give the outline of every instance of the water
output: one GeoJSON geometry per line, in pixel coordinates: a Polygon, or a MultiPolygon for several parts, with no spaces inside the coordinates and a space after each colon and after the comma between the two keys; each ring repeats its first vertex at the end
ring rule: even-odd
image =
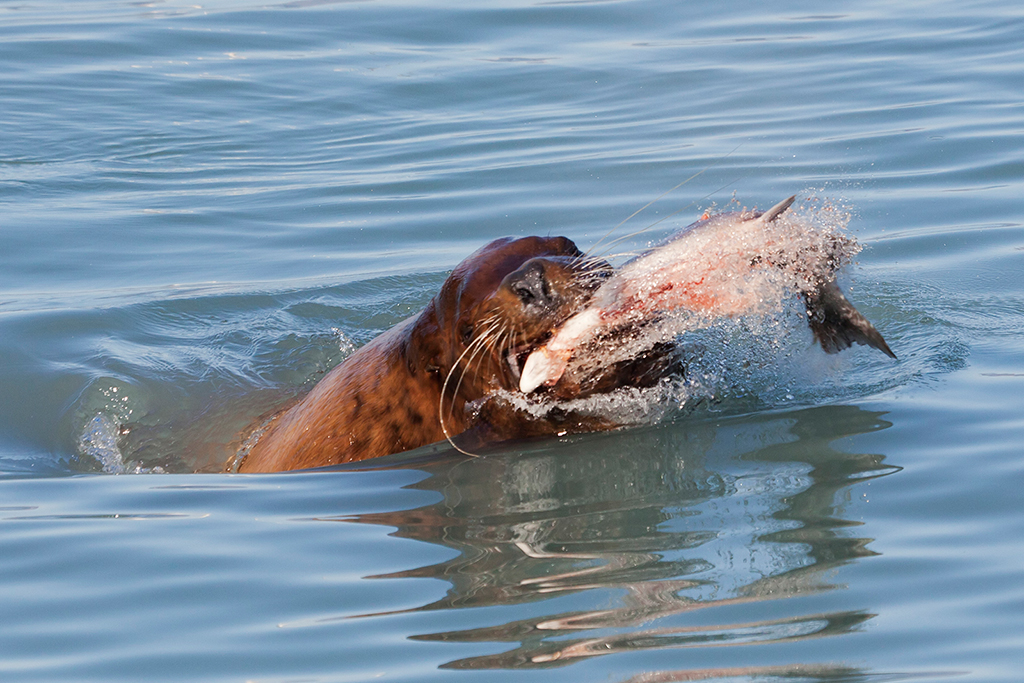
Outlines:
{"type": "Polygon", "coordinates": [[[763,681],[1018,680],[1024,652],[1024,475],[1020,445],[1024,427],[1024,230],[1022,226],[1024,11],[1011,2],[806,3],[480,2],[458,8],[430,2],[53,2],[0,2],[0,671],[4,680],[342,681],[381,680],[763,681]],[[510,445],[473,460],[436,445],[355,470],[243,476],[218,475],[224,452],[248,423],[302,391],[349,352],[424,305],[456,262],[489,239],[509,234],[565,234],[585,248],[647,202],[697,172],[703,172],[616,231],[620,236],[669,217],[619,247],[642,248],[717,205],[769,206],[793,193],[843,203],[864,250],[844,283],[851,299],[883,333],[900,361],[863,347],[828,358],[798,334],[782,340],[758,330],[718,330],[693,347],[700,358],[750,357],[748,368],[718,364],[705,380],[716,398],[636,430],[510,445]]]}

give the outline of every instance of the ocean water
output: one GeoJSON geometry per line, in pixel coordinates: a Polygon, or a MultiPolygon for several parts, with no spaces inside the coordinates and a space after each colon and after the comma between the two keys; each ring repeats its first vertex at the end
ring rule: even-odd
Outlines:
{"type": "Polygon", "coordinates": [[[19,0],[0,2],[0,674],[3,681],[695,681],[1020,681],[1024,654],[1024,7],[1008,0],[672,3],[661,0],[432,2],[19,0]],[[422,307],[457,262],[488,240],[505,235],[563,234],[587,249],[614,228],[622,254],[645,246],[718,206],[769,206],[794,193],[803,206],[840,206],[864,249],[843,279],[850,297],[884,334],[899,361],[863,347],[826,357],[803,331],[717,330],[700,337],[706,394],[632,430],[504,445],[471,459],[439,444],[356,468],[277,475],[221,475],[224,452],[252,420],[300,393],[360,345],[422,307]]]}

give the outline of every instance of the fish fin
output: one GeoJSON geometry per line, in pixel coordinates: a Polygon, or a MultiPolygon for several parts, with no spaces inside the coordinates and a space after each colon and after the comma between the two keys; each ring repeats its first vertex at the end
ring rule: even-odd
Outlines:
{"type": "Polygon", "coordinates": [[[780,202],[761,215],[761,219],[766,223],[773,222],[782,214],[794,203],[796,196],[794,195],[780,202]]]}
{"type": "Polygon", "coordinates": [[[877,330],[847,299],[834,280],[830,280],[819,287],[817,291],[804,294],[809,325],[815,338],[827,353],[836,353],[856,343],[872,346],[896,360],[895,355],[877,330]]]}

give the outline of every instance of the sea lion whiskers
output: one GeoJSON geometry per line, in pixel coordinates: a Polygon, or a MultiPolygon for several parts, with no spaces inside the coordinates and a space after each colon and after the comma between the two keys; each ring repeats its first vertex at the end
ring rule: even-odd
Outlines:
{"type": "MultiPolygon", "coordinates": [[[[590,254],[603,241],[614,233],[617,229],[664,197],[702,175],[709,170],[721,163],[743,146],[742,142],[725,155],[715,161],[651,200],[643,206],[636,210],[612,228],[588,249],[586,254],[590,254]]],[[[613,244],[626,238],[640,234],[662,221],[692,206],[696,202],[691,202],[687,206],[632,234],[618,238],[613,244]]],[[[732,184],[735,180],[728,183],[732,184]]]]}
{"type": "MultiPolygon", "coordinates": [[[[445,387],[457,368],[462,367],[459,379],[452,393],[452,410],[454,410],[454,397],[459,393],[464,379],[481,351],[485,349],[493,338],[494,333],[500,328],[501,322],[494,319],[487,328],[475,337],[456,361],[450,370],[446,379],[445,387]],[[470,349],[474,349],[464,364],[461,362],[470,349]]],[[[443,386],[441,397],[443,402],[444,390],[443,386]]]]}
{"type": "Polygon", "coordinates": [[[463,380],[470,369],[474,360],[481,350],[485,349],[493,338],[494,332],[501,328],[502,322],[497,314],[487,317],[482,323],[489,325],[471,341],[452,365],[447,374],[439,395],[438,417],[442,431],[450,445],[461,453],[473,457],[479,457],[478,455],[467,451],[459,447],[455,442],[445,422],[444,397],[451,379],[456,369],[460,367],[467,354],[471,354],[469,360],[463,368],[453,393],[449,413],[454,413],[455,399],[461,387],[463,380]]]}
{"type": "MultiPolygon", "coordinates": [[[[736,178],[698,199],[693,200],[684,206],[666,215],[638,230],[621,236],[613,240],[607,244],[604,250],[598,257],[602,257],[606,258],[610,249],[621,242],[638,236],[650,230],[661,223],[685,211],[701,202],[705,201],[736,182],[741,178],[736,178]]],[[[651,202],[656,201],[672,190],[670,190],[651,202]]],[[[590,249],[594,249],[595,244],[590,249]]]]}
{"type": "Polygon", "coordinates": [[[591,283],[595,282],[600,283],[608,275],[607,266],[609,262],[637,256],[644,252],[638,251],[623,251],[610,254],[605,253],[600,256],[594,256],[581,259],[580,264],[582,268],[591,268],[591,271],[581,273],[581,282],[585,282],[589,279],[591,283]]]}
{"type": "MultiPolygon", "coordinates": [[[[532,352],[521,371],[520,390],[526,394],[543,385],[552,387],[559,381],[577,350],[607,331],[676,311],[710,320],[781,313],[790,294],[798,293],[804,300],[811,332],[826,353],[836,353],[856,343],[871,346],[896,359],[877,329],[847,300],[835,282],[836,273],[856,251],[854,242],[809,222],[777,220],[796,202],[794,194],[763,212],[745,210],[704,216],[662,244],[621,267],[595,295],[588,307],[565,322],[546,344],[532,352]]],[[[680,332],[695,329],[689,321],[676,328],[680,332]]]]}
{"type": "Polygon", "coordinates": [[[575,279],[577,283],[586,285],[604,277],[608,264],[606,258],[599,256],[592,256],[585,254],[581,254],[569,261],[570,268],[579,269],[575,279]]]}
{"type": "MultiPolygon", "coordinates": [[[[352,462],[417,448],[432,442],[456,439],[462,452],[481,444],[526,436],[565,432],[565,419],[539,419],[519,413],[516,406],[489,399],[495,392],[516,390],[522,360],[538,343],[543,343],[562,322],[585,305],[612,267],[594,260],[572,263],[582,253],[568,237],[499,238],[481,247],[455,267],[422,310],[368,342],[332,370],[295,403],[280,410],[237,467],[238,472],[279,471],[352,462]],[[470,433],[465,441],[455,435],[470,433]]],[[[573,428],[606,428],[605,424],[583,420],[573,428]]]]}
{"type": "MultiPolygon", "coordinates": [[[[709,199],[725,189],[743,179],[744,175],[740,175],[701,197],[672,212],[636,231],[623,235],[608,243],[599,256],[607,257],[608,251],[615,245],[623,241],[640,235],[668,219],[673,217],[694,206],[709,199]]],[[[655,198],[629,216],[613,228],[587,251],[587,255],[622,225],[633,217],[676,189],[687,183],[716,164],[711,164],[703,170],[655,198]]],[[[723,160],[736,151],[738,147],[721,159],[723,160]]]]}
{"type": "Polygon", "coordinates": [[[441,431],[457,451],[467,452],[452,442],[449,424],[454,424],[454,413],[463,385],[471,372],[491,377],[489,386],[479,387],[485,394],[500,387],[511,389],[518,385],[522,360],[534,348],[547,340],[555,326],[585,305],[593,291],[612,273],[611,267],[602,259],[582,255],[578,251],[566,258],[559,255],[528,260],[519,268],[506,276],[498,290],[484,303],[486,316],[477,326],[477,332],[450,368],[443,384],[438,404],[441,431]],[[497,363],[496,372],[484,369],[484,363],[497,363]],[[450,403],[447,410],[443,407],[446,395],[450,403]]]}
{"type": "Polygon", "coordinates": [[[684,206],[635,231],[620,236],[606,244],[602,252],[594,257],[597,258],[609,258],[609,253],[611,249],[621,242],[637,237],[652,229],[661,223],[687,210],[693,206],[699,201],[704,201],[715,193],[711,193],[698,200],[693,200],[684,206]]]}
{"type": "Polygon", "coordinates": [[[467,374],[471,371],[479,372],[481,366],[488,354],[480,352],[490,352],[492,357],[488,359],[492,362],[495,349],[500,346],[502,335],[507,334],[497,322],[492,327],[484,332],[475,341],[478,345],[476,349],[465,362],[458,382],[451,396],[457,395],[467,374]]]}
{"type": "Polygon", "coordinates": [[[504,356],[507,365],[512,373],[515,383],[518,384],[520,374],[520,369],[516,355],[516,350],[518,347],[515,340],[521,339],[525,336],[525,332],[519,325],[514,329],[510,330],[507,340],[506,349],[504,356]]]}
{"type": "MultiPolygon", "coordinates": [[[[825,349],[831,352],[859,342],[887,350],[880,336],[831,283],[811,282],[800,263],[808,259],[810,273],[838,269],[852,251],[839,244],[833,256],[825,245],[823,254],[789,253],[789,248],[745,253],[746,239],[733,239],[730,263],[682,239],[700,227],[701,234],[717,235],[723,221],[737,221],[749,230],[753,211],[703,218],[668,243],[673,254],[663,260],[642,255],[614,269],[605,259],[583,252],[567,237],[500,238],[481,247],[452,270],[437,293],[421,311],[368,342],[323,377],[305,396],[257,426],[261,431],[240,463],[234,453],[228,467],[239,472],[283,471],[360,461],[447,440],[455,450],[472,457],[467,448],[514,439],[612,429],[624,424],[616,415],[596,415],[560,403],[558,410],[536,411],[502,392],[529,391],[529,359],[550,346],[574,320],[594,309],[614,308],[612,317],[594,331],[613,333],[600,339],[614,342],[616,320],[642,322],[669,308],[689,305],[701,311],[710,306],[722,315],[742,314],[744,292],[734,293],[732,274],[767,268],[785,269],[805,296],[810,327],[825,349]],[[649,275],[680,287],[657,292],[630,287],[649,275]],[[719,300],[731,293],[738,303],[719,300]]],[[[534,400],[560,402],[608,393],[622,387],[648,388],[681,369],[670,344],[661,344],[635,357],[570,370],[563,379],[541,378],[551,389],[534,400]]],[[[772,244],[776,235],[752,235],[772,244]]],[[[776,228],[790,227],[791,221],[776,221],[776,228]]]]}

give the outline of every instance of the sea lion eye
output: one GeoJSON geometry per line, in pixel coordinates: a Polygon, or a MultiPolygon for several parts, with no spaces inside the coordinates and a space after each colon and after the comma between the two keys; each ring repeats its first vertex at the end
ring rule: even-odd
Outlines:
{"type": "Polygon", "coordinates": [[[460,328],[460,335],[463,343],[468,345],[471,341],[474,333],[474,328],[472,324],[467,322],[462,324],[460,328]]]}

